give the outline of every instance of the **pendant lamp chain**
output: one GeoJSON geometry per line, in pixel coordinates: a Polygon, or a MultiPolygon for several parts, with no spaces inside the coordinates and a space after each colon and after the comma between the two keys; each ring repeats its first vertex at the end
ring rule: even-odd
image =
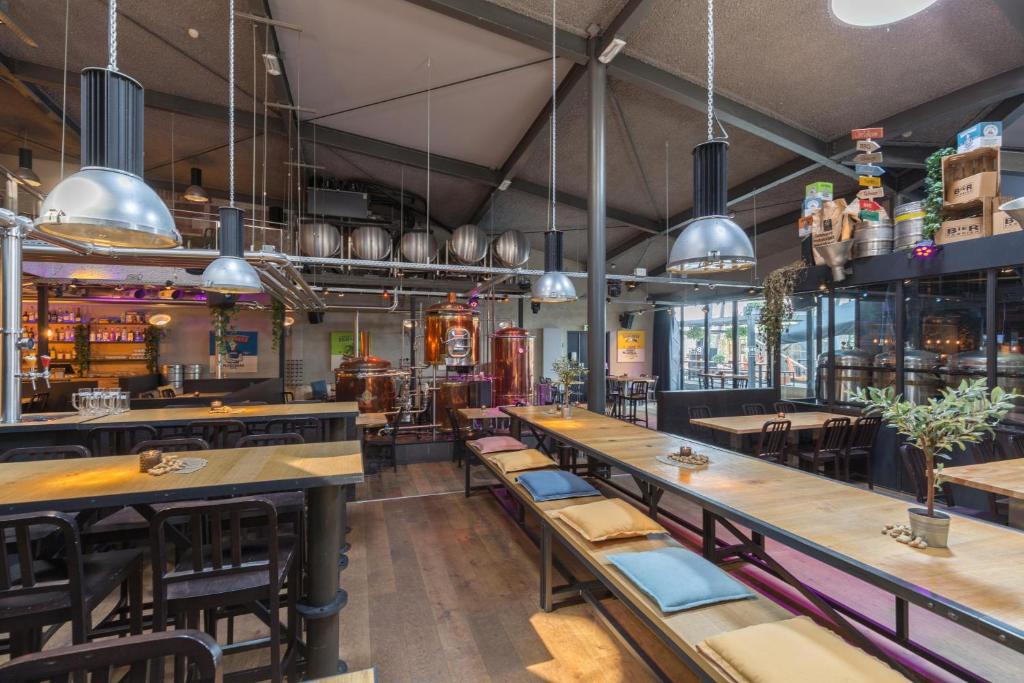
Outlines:
{"type": "Polygon", "coordinates": [[[715,55],[714,10],[714,0],[708,0],[707,5],[707,140],[711,142],[714,138],[714,79],[715,55]]]}
{"type": "Polygon", "coordinates": [[[108,68],[113,71],[118,71],[117,60],[117,0],[109,0],[108,7],[108,68]]]}
{"type": "Polygon", "coordinates": [[[552,231],[557,230],[556,216],[557,212],[557,196],[556,187],[557,165],[557,34],[556,20],[557,14],[557,0],[552,0],[552,20],[551,24],[552,34],[551,81],[551,111],[550,134],[550,196],[551,202],[548,228],[552,231]]]}

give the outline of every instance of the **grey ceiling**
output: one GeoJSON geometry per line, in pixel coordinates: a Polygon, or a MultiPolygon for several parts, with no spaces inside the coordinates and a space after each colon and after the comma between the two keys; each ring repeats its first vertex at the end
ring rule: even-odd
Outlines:
{"type": "MultiPolygon", "coordinates": [[[[262,65],[252,57],[267,50],[266,30],[239,19],[237,41],[239,118],[249,127],[254,103],[262,118],[262,101],[296,101],[317,111],[301,116],[323,126],[417,150],[427,149],[426,86],[432,86],[430,152],[488,169],[500,168],[550,96],[550,63],[544,46],[528,45],[404,0],[238,0],[238,9],[302,25],[302,33],[276,30],[288,78],[268,78],[265,93],[262,65]]],[[[941,0],[917,17],[884,29],[856,29],[836,23],[827,10],[827,0],[716,0],[718,92],[823,141],[1024,64],[1024,36],[1003,15],[998,0],[974,0],[968,12],[959,0],[941,0]]],[[[640,216],[648,227],[662,225],[667,214],[674,216],[691,207],[690,149],[705,138],[704,115],[613,75],[607,112],[608,207],[640,216]]],[[[150,90],[221,106],[227,103],[227,2],[120,0],[120,67],[150,90]]],[[[657,0],[628,40],[625,54],[698,84],[704,83],[704,0],[657,0]]],[[[486,183],[433,172],[430,184],[431,212],[442,225],[457,226],[481,211],[485,230],[523,229],[538,248],[546,223],[545,198],[517,191],[496,192],[486,183]]],[[[226,126],[222,120],[180,111],[174,117],[175,183],[186,183],[189,165],[203,166],[208,188],[226,189],[226,126]]],[[[40,45],[33,50],[0,26],[0,53],[5,59],[62,69],[65,1],[57,0],[11,3],[10,14],[40,45]]],[[[60,121],[6,82],[0,82],[0,153],[13,154],[26,134],[39,158],[57,158],[60,146],[60,121]]],[[[558,189],[585,199],[587,192],[587,90],[585,78],[559,108],[558,189]]],[[[306,141],[301,152],[333,175],[399,186],[426,195],[425,170],[306,141]]],[[[78,119],[77,70],[106,63],[105,0],[72,0],[70,10],[68,115],[78,119]]],[[[796,209],[806,182],[831,179],[843,193],[855,189],[848,178],[820,168],[733,206],[738,221],[747,228],[796,209]]],[[[730,186],[735,186],[797,159],[795,153],[730,125],[730,186]]],[[[559,0],[558,26],[582,37],[590,25],[607,26],[626,4],[625,0],[559,0]]],[[[149,180],[171,180],[171,114],[158,108],[147,109],[146,166],[149,180]]],[[[985,108],[966,108],[914,127],[904,143],[941,144],[985,108]]],[[[546,126],[526,151],[516,179],[547,188],[549,148],[546,126]]],[[[272,134],[267,142],[267,188],[272,198],[286,195],[288,140],[272,134]]],[[[558,223],[566,232],[567,258],[586,260],[585,211],[562,204],[558,223]]],[[[613,258],[619,271],[639,265],[655,268],[664,261],[665,237],[654,236],[613,258]]],[[[238,191],[250,192],[254,166],[262,186],[262,137],[253,164],[251,131],[239,129],[238,191]]],[[[550,19],[551,0],[491,0],[495,4],[547,23],[550,19]]],[[[608,249],[637,242],[645,233],[621,219],[609,218],[608,249]]],[[[62,102],[60,84],[52,78],[41,87],[55,103],[62,102]]],[[[68,135],[68,158],[77,157],[78,140],[68,135]]],[[[571,62],[559,59],[558,80],[565,77],[571,62]]]]}

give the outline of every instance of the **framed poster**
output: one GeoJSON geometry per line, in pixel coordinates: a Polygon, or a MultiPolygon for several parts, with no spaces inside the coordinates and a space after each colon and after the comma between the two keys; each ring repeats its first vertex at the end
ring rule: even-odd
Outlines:
{"type": "MultiPolygon", "coordinates": [[[[222,371],[224,376],[255,373],[258,371],[258,333],[254,331],[234,331],[225,339],[230,350],[221,357],[222,371]]],[[[215,334],[211,331],[209,335],[210,373],[216,373],[217,367],[217,351],[215,334]]]]}
{"type": "MultiPolygon", "coordinates": [[[[355,342],[355,335],[353,331],[332,331],[330,334],[330,359],[332,368],[337,368],[345,357],[352,357],[356,355],[355,342]]],[[[369,349],[369,333],[366,331],[360,331],[360,350],[362,355],[368,355],[369,349]]]]}
{"type": "Polygon", "coordinates": [[[640,363],[645,362],[645,339],[646,335],[644,330],[617,330],[617,362],[622,363],[640,363]]]}

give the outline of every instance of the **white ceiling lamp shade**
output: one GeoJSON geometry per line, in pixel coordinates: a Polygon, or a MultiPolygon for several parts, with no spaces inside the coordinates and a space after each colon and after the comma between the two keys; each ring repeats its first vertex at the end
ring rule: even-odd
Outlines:
{"type": "Polygon", "coordinates": [[[535,303],[568,303],[578,299],[573,282],[563,273],[563,234],[557,230],[557,193],[556,189],[557,167],[557,87],[556,52],[557,0],[552,0],[552,15],[551,19],[552,39],[551,82],[550,157],[549,167],[550,177],[550,203],[548,215],[548,229],[545,235],[545,261],[544,274],[533,283],[531,290],[531,301],[535,303]]]}
{"type": "Polygon", "coordinates": [[[116,0],[111,0],[109,6],[109,59],[107,68],[85,68],[81,76],[81,103],[82,115],[81,170],[63,180],[46,196],[35,224],[36,229],[45,234],[99,246],[147,248],[168,248],[180,245],[181,238],[170,212],[158,195],[142,181],[144,90],[138,82],[117,70],[116,31],[116,0]]]}
{"type": "Polygon", "coordinates": [[[190,184],[183,193],[183,197],[186,201],[197,203],[208,203],[210,199],[202,184],[202,169],[193,166],[190,170],[190,184]]]}
{"type": "Polygon", "coordinates": [[[24,184],[31,187],[37,187],[41,186],[41,180],[32,168],[33,164],[31,148],[19,148],[19,165],[15,172],[16,177],[24,184]]]}
{"type": "Polygon", "coordinates": [[[170,315],[165,313],[160,313],[149,316],[149,324],[159,327],[163,327],[169,324],[172,319],[170,315]]]}
{"type": "Polygon", "coordinates": [[[937,0],[830,0],[830,5],[833,15],[840,21],[850,25],[862,27],[876,27],[899,22],[921,12],[937,2],[937,0]]]}
{"type": "Polygon", "coordinates": [[[235,5],[234,0],[229,1],[229,27],[228,44],[229,66],[228,130],[229,184],[229,206],[219,208],[220,221],[219,238],[221,255],[207,266],[203,273],[200,287],[205,291],[225,295],[258,294],[263,292],[263,286],[257,271],[244,259],[244,230],[243,211],[235,206],[235,5]]]}
{"type": "Polygon", "coordinates": [[[693,170],[694,218],[676,239],[670,252],[666,267],[667,272],[683,275],[709,274],[742,270],[752,267],[756,260],[754,249],[745,231],[727,215],[727,182],[728,141],[714,136],[714,43],[713,0],[708,0],[708,77],[707,140],[693,149],[693,170]]]}

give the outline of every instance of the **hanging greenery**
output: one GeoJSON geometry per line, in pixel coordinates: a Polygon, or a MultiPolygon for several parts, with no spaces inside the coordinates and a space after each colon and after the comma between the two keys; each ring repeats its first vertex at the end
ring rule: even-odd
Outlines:
{"type": "Polygon", "coordinates": [[[89,369],[91,362],[90,351],[89,330],[88,326],[83,324],[79,324],[74,327],[74,356],[73,363],[79,376],[83,375],[89,369]]]}
{"type": "Polygon", "coordinates": [[[780,341],[784,323],[791,317],[793,310],[790,298],[798,281],[806,269],[806,265],[801,259],[769,273],[763,283],[764,305],[761,309],[758,321],[758,327],[765,341],[769,358],[773,357],[776,346],[780,341]]]}
{"type": "Polygon", "coordinates": [[[156,374],[158,371],[158,360],[159,356],[160,342],[166,332],[163,329],[154,325],[150,325],[145,329],[143,337],[144,343],[144,352],[146,361],[147,369],[150,374],[156,374]]]}
{"type": "Polygon", "coordinates": [[[275,351],[279,350],[283,341],[285,329],[284,321],[285,319],[285,305],[275,298],[272,305],[272,349],[275,351]]]}
{"type": "Polygon", "coordinates": [[[925,209],[925,224],[923,235],[924,239],[933,239],[936,232],[941,226],[942,218],[943,192],[942,159],[955,153],[955,149],[947,147],[938,150],[927,157],[925,162],[926,176],[924,181],[925,193],[924,205],[925,209]]]}
{"type": "Polygon", "coordinates": [[[234,304],[228,306],[218,305],[210,305],[209,307],[211,318],[211,327],[215,337],[218,351],[222,354],[227,354],[230,350],[228,339],[234,332],[233,319],[236,312],[234,304]]]}

